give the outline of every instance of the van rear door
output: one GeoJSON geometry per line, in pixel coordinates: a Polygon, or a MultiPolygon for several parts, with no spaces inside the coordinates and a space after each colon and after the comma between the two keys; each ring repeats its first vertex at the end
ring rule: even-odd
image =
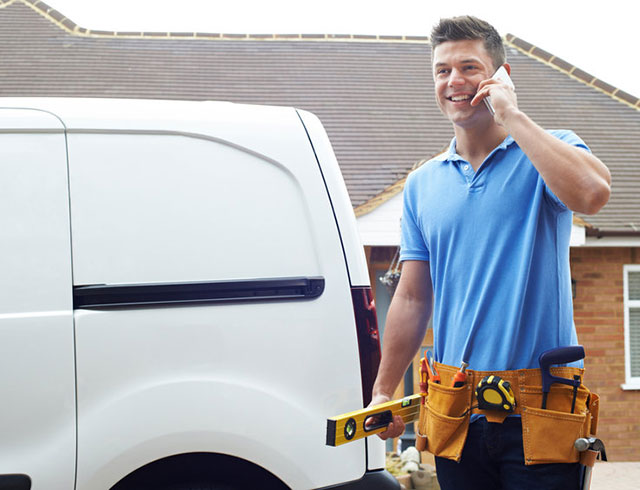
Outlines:
{"type": "Polygon", "coordinates": [[[71,261],[67,164],[64,128],[59,119],[49,113],[33,110],[0,108],[0,271],[0,395],[2,399],[0,411],[0,488],[74,489],[75,457],[75,396],[71,261]]]}

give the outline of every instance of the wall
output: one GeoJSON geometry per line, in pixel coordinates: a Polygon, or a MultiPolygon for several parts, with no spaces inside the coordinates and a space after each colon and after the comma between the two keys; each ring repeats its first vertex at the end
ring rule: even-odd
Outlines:
{"type": "Polygon", "coordinates": [[[624,338],[623,272],[623,265],[640,263],[640,248],[601,248],[585,247],[571,249],[572,278],[576,281],[576,296],[574,300],[574,316],[579,340],[585,347],[587,356],[585,360],[586,384],[601,396],[601,408],[598,435],[605,443],[609,459],[613,461],[640,461],[640,390],[622,390],[621,385],[625,383],[624,338]]]}

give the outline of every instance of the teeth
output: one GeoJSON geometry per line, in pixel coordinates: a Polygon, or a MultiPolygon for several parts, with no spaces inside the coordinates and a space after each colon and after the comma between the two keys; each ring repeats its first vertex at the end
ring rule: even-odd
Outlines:
{"type": "Polygon", "coordinates": [[[467,100],[471,98],[469,95],[462,95],[460,96],[452,96],[450,99],[455,102],[467,100]]]}

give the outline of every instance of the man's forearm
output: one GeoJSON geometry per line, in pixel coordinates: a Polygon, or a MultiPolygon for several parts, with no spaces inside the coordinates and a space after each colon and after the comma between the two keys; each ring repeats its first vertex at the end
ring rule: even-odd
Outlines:
{"type": "Polygon", "coordinates": [[[610,174],[606,166],[596,157],[585,150],[561,141],[545,131],[519,110],[512,110],[504,118],[504,125],[520,147],[530,159],[552,192],[573,211],[589,214],[594,214],[608,201],[610,193],[610,174]]]}

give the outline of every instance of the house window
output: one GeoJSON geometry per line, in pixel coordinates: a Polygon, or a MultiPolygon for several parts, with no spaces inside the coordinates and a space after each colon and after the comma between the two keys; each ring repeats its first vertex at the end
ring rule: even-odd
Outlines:
{"type": "Polygon", "coordinates": [[[622,386],[625,389],[640,389],[640,265],[626,265],[624,268],[624,304],[625,352],[626,384],[622,386]]]}

